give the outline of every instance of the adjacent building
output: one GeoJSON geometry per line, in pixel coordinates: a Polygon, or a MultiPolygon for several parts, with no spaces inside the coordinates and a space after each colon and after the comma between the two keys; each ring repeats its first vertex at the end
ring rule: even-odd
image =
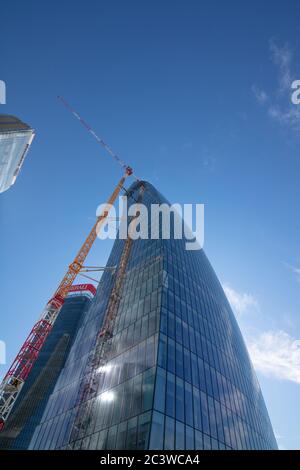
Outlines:
{"type": "MultiPolygon", "coordinates": [[[[121,287],[117,315],[104,364],[91,373],[97,338],[102,325],[118,271],[114,273],[110,270],[104,272],[93,303],[82,321],[67,360],[49,400],[41,421],[36,429],[30,445],[32,449],[276,449],[277,445],[262,394],[237,322],[220,284],[203,250],[189,251],[185,250],[185,241],[172,238],[168,240],[135,240],[132,244],[121,287]],[[89,383],[94,387],[93,395],[83,393],[89,383]]],[[[149,182],[137,182],[128,190],[133,202],[138,200],[141,185],[145,186],[142,202],[148,206],[152,203],[169,203],[149,182]]],[[[116,239],[107,266],[119,265],[126,241],[116,239]]]]}
{"type": "Polygon", "coordinates": [[[67,358],[75,337],[78,328],[83,320],[86,313],[90,305],[96,290],[94,286],[90,284],[81,284],[72,286],[59,315],[23,387],[16,403],[3,431],[0,433],[0,449],[27,449],[36,426],[40,422],[46,405],[61,371],[67,358]]]}
{"type": "Polygon", "coordinates": [[[14,184],[19,173],[34,136],[34,130],[27,124],[26,124],[16,117],[9,115],[0,115],[0,193],[5,191],[14,184]]]}

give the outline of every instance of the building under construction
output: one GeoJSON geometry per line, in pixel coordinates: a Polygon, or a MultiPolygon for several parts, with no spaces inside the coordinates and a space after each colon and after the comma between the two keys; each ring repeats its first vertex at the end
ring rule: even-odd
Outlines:
{"type": "Polygon", "coordinates": [[[41,352],[37,360],[32,368],[16,402],[13,410],[8,419],[5,427],[0,434],[0,449],[27,449],[29,445],[36,426],[38,425],[42,417],[47,403],[67,358],[78,328],[83,320],[85,314],[89,307],[96,290],[94,286],[90,284],[80,284],[72,287],[67,297],[59,317],[47,339],[41,352]]]}
{"type": "MultiPolygon", "coordinates": [[[[237,323],[220,284],[203,251],[185,251],[185,240],[168,240],[116,240],[106,266],[117,266],[116,271],[104,271],[93,303],[80,327],[66,363],[30,444],[30,449],[276,449],[277,445],[262,395],[237,323]]],[[[132,201],[147,204],[168,202],[153,186],[145,182],[137,182],[132,185],[128,193],[132,201]]]]}
{"type": "Polygon", "coordinates": [[[139,203],[145,205],[169,203],[152,185],[137,178],[132,171],[73,109],[61,98],[64,104],[107,152],[122,166],[124,173],[87,237],[24,343],[0,385],[0,425],[3,447],[16,446],[37,449],[275,449],[277,445],[262,394],[237,323],[223,290],[203,250],[186,251],[186,238],[178,239],[174,236],[174,216],[171,221],[171,239],[162,239],[162,226],[158,227],[159,239],[151,239],[151,223],[148,239],[134,239],[130,231],[126,239],[116,239],[105,268],[89,267],[84,264],[98,233],[108,216],[110,207],[123,189],[127,197],[129,206],[134,203],[137,207],[136,215],[129,218],[130,228],[137,228],[139,203]],[[73,342],[68,341],[69,332],[60,335],[47,357],[43,359],[45,348],[59,325],[63,324],[69,295],[78,274],[101,269],[103,273],[94,300],[81,319],[73,342]],[[133,176],[136,180],[128,190],[124,185],[128,176],[133,176]],[[35,407],[33,397],[37,397],[40,408],[35,407]]]}

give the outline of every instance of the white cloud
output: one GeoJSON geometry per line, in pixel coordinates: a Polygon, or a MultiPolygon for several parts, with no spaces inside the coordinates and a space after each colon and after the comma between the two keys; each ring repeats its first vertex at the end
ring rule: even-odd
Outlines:
{"type": "Polygon", "coordinates": [[[300,106],[295,105],[291,101],[292,92],[291,85],[295,78],[292,71],[293,61],[293,52],[288,44],[279,45],[272,39],[270,42],[270,48],[271,60],[277,69],[277,77],[278,83],[273,92],[266,93],[266,92],[255,85],[252,86],[252,91],[257,101],[262,105],[266,105],[268,116],[283,126],[298,132],[300,131],[300,106]]]}
{"type": "Polygon", "coordinates": [[[283,380],[288,380],[293,382],[300,383],[300,342],[281,329],[277,331],[268,331],[261,334],[256,338],[248,341],[248,348],[254,367],[264,375],[283,380]]]}
{"type": "Polygon", "coordinates": [[[300,107],[296,105],[291,104],[286,108],[281,107],[283,106],[277,105],[271,105],[268,110],[269,116],[278,122],[282,125],[290,127],[295,130],[300,130],[300,107]]]}
{"type": "Polygon", "coordinates": [[[228,300],[232,307],[235,312],[239,315],[244,313],[251,308],[258,310],[259,306],[257,301],[252,294],[245,293],[241,293],[237,291],[227,284],[223,284],[223,288],[228,300]]]}
{"type": "MultiPolygon", "coordinates": [[[[251,360],[255,369],[266,376],[282,380],[287,380],[300,384],[300,340],[298,340],[282,329],[276,329],[263,332],[258,332],[257,327],[251,328],[249,326],[242,328],[251,360]]],[[[242,314],[249,311],[259,311],[260,307],[256,298],[252,295],[248,293],[239,292],[227,284],[223,284],[223,288],[230,304],[238,317],[242,317],[242,314]]],[[[300,269],[287,265],[290,268],[298,275],[300,281],[300,269]]],[[[248,320],[253,317],[247,316],[248,320]]],[[[280,319],[284,321],[284,316],[280,319]]],[[[281,439],[283,436],[277,437],[281,439]]]]}
{"type": "Polygon", "coordinates": [[[278,67],[279,71],[279,86],[281,91],[285,90],[290,89],[292,81],[291,67],[292,63],[293,55],[292,51],[288,45],[288,44],[281,46],[275,43],[273,39],[270,40],[270,45],[271,59],[276,66],[278,67]]]}
{"type": "Polygon", "coordinates": [[[283,264],[293,272],[295,273],[298,281],[300,282],[300,268],[294,266],[284,262],[283,264]]]}
{"type": "Polygon", "coordinates": [[[267,93],[263,90],[259,88],[255,85],[252,86],[252,91],[255,97],[260,104],[264,104],[268,99],[268,97],[267,93]]]}
{"type": "Polygon", "coordinates": [[[202,165],[208,170],[212,171],[215,169],[216,159],[214,156],[209,153],[205,153],[207,154],[203,156],[202,161],[202,165]]]}

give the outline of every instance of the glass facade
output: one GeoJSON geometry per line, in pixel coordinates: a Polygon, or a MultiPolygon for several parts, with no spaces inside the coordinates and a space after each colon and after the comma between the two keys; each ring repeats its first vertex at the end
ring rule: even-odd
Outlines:
{"type": "MultiPolygon", "coordinates": [[[[79,330],[65,365],[30,444],[30,448],[39,449],[277,449],[276,442],[262,395],[237,323],[220,284],[203,250],[185,251],[185,241],[172,238],[168,240],[137,240],[133,242],[122,286],[116,320],[106,363],[97,371],[99,375],[94,396],[83,401],[80,391],[87,380],[88,363],[101,327],[115,277],[111,272],[104,272],[92,305],[79,330]],[[83,417],[79,423],[75,420],[79,415],[83,417]]],[[[144,182],[145,190],[142,202],[147,205],[167,202],[153,186],[144,182]]],[[[125,241],[116,239],[107,266],[118,265],[125,241]]],[[[135,183],[128,192],[137,200],[140,183],[135,183]]]]}
{"type": "Polygon", "coordinates": [[[88,292],[84,293],[78,291],[78,293],[73,293],[67,297],[60,313],[38,357],[21,391],[17,401],[3,431],[0,433],[0,449],[27,449],[35,429],[36,425],[40,422],[48,400],[54,388],[57,379],[66,359],[72,345],[78,327],[90,305],[92,297],[88,292]]]}
{"type": "Polygon", "coordinates": [[[14,116],[4,115],[0,115],[0,193],[6,190],[15,183],[17,177],[22,165],[27,152],[34,136],[34,131],[27,125],[14,116]]]}

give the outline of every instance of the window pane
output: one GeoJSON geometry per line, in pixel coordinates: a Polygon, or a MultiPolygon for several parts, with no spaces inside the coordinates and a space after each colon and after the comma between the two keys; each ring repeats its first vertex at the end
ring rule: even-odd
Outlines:
{"type": "Polygon", "coordinates": [[[130,450],[132,449],[136,449],[137,433],[137,417],[135,417],[128,421],[127,437],[126,444],[126,449],[130,450]]]}
{"type": "Polygon", "coordinates": [[[99,433],[98,447],[97,447],[99,450],[106,449],[107,434],[107,430],[104,430],[99,433]]]}
{"type": "Polygon", "coordinates": [[[165,410],[165,401],[166,379],[166,372],[165,370],[158,367],[157,370],[156,382],[155,389],[155,393],[154,408],[159,411],[164,412],[165,410]]]}
{"type": "Polygon", "coordinates": [[[196,430],[195,431],[195,450],[202,450],[203,448],[203,440],[202,433],[196,430]]]}
{"type": "Polygon", "coordinates": [[[167,338],[165,335],[161,334],[160,336],[159,343],[158,363],[159,366],[165,368],[166,370],[167,366],[167,338]]]}
{"type": "Polygon", "coordinates": [[[118,426],[118,431],[117,438],[116,449],[121,449],[119,450],[126,449],[126,444],[127,426],[127,421],[125,421],[118,426]]]}
{"type": "Polygon", "coordinates": [[[168,372],[167,375],[167,382],[166,403],[166,414],[170,416],[175,417],[175,376],[172,374],[168,372]]]}
{"type": "Polygon", "coordinates": [[[184,421],[184,393],[183,380],[177,377],[176,378],[176,419],[183,421],[184,421]]]}
{"type": "Polygon", "coordinates": [[[175,423],[174,419],[170,418],[171,417],[166,417],[165,426],[165,434],[164,445],[164,449],[169,450],[174,450],[174,446],[175,428],[175,423]]]}
{"type": "Polygon", "coordinates": [[[204,450],[210,450],[211,448],[211,441],[210,437],[205,434],[203,435],[204,445],[204,450]]]}
{"type": "Polygon", "coordinates": [[[196,429],[202,429],[201,418],[201,409],[200,398],[200,394],[199,390],[195,387],[193,387],[193,397],[194,421],[194,425],[196,429]]]}
{"type": "Polygon", "coordinates": [[[100,433],[94,433],[91,437],[89,447],[90,450],[95,450],[97,449],[97,445],[99,434],[100,433]]]}
{"type": "Polygon", "coordinates": [[[203,432],[207,433],[205,434],[210,434],[209,419],[208,411],[207,398],[206,394],[201,391],[200,394],[200,399],[202,416],[202,420],[203,432]]]}
{"type": "Polygon", "coordinates": [[[185,429],[186,431],[186,442],[185,449],[188,450],[194,450],[195,446],[194,441],[194,430],[192,427],[188,426],[187,425],[185,429]]]}
{"type": "Polygon", "coordinates": [[[106,447],[108,449],[115,449],[116,439],[117,430],[117,426],[113,426],[115,427],[110,428],[108,434],[107,442],[106,447]]]}
{"type": "Polygon", "coordinates": [[[153,412],[152,422],[151,433],[150,444],[149,449],[152,450],[162,450],[163,448],[164,430],[164,415],[160,413],[156,412],[153,412]]]}
{"type": "Polygon", "coordinates": [[[142,402],[142,407],[143,411],[146,411],[152,408],[153,399],[154,381],[155,376],[154,374],[154,370],[153,368],[146,371],[143,375],[142,396],[143,404],[142,402]]]}
{"type": "Polygon", "coordinates": [[[185,420],[188,425],[193,426],[193,405],[192,388],[190,384],[186,383],[185,384],[185,420]]]}
{"type": "Polygon", "coordinates": [[[185,376],[185,380],[191,383],[192,382],[191,377],[191,371],[190,356],[190,352],[186,349],[184,347],[184,366],[185,376]]]}
{"type": "Polygon", "coordinates": [[[137,445],[137,449],[147,449],[148,445],[150,426],[151,413],[149,411],[148,413],[144,413],[144,414],[139,416],[138,424],[137,445]]]}
{"type": "Polygon", "coordinates": [[[182,378],[184,377],[183,372],[183,354],[182,345],[177,343],[176,344],[176,375],[177,375],[182,378]]]}
{"type": "Polygon", "coordinates": [[[209,410],[210,428],[211,437],[216,438],[218,437],[217,432],[216,422],[215,413],[214,402],[213,398],[212,398],[208,396],[208,406],[209,410]]]}
{"type": "Polygon", "coordinates": [[[175,343],[173,339],[169,338],[168,339],[168,364],[167,362],[168,369],[170,372],[175,373],[175,343]]]}
{"type": "Polygon", "coordinates": [[[184,450],[185,446],[184,428],[184,424],[178,421],[176,421],[176,450],[184,450]]]}

